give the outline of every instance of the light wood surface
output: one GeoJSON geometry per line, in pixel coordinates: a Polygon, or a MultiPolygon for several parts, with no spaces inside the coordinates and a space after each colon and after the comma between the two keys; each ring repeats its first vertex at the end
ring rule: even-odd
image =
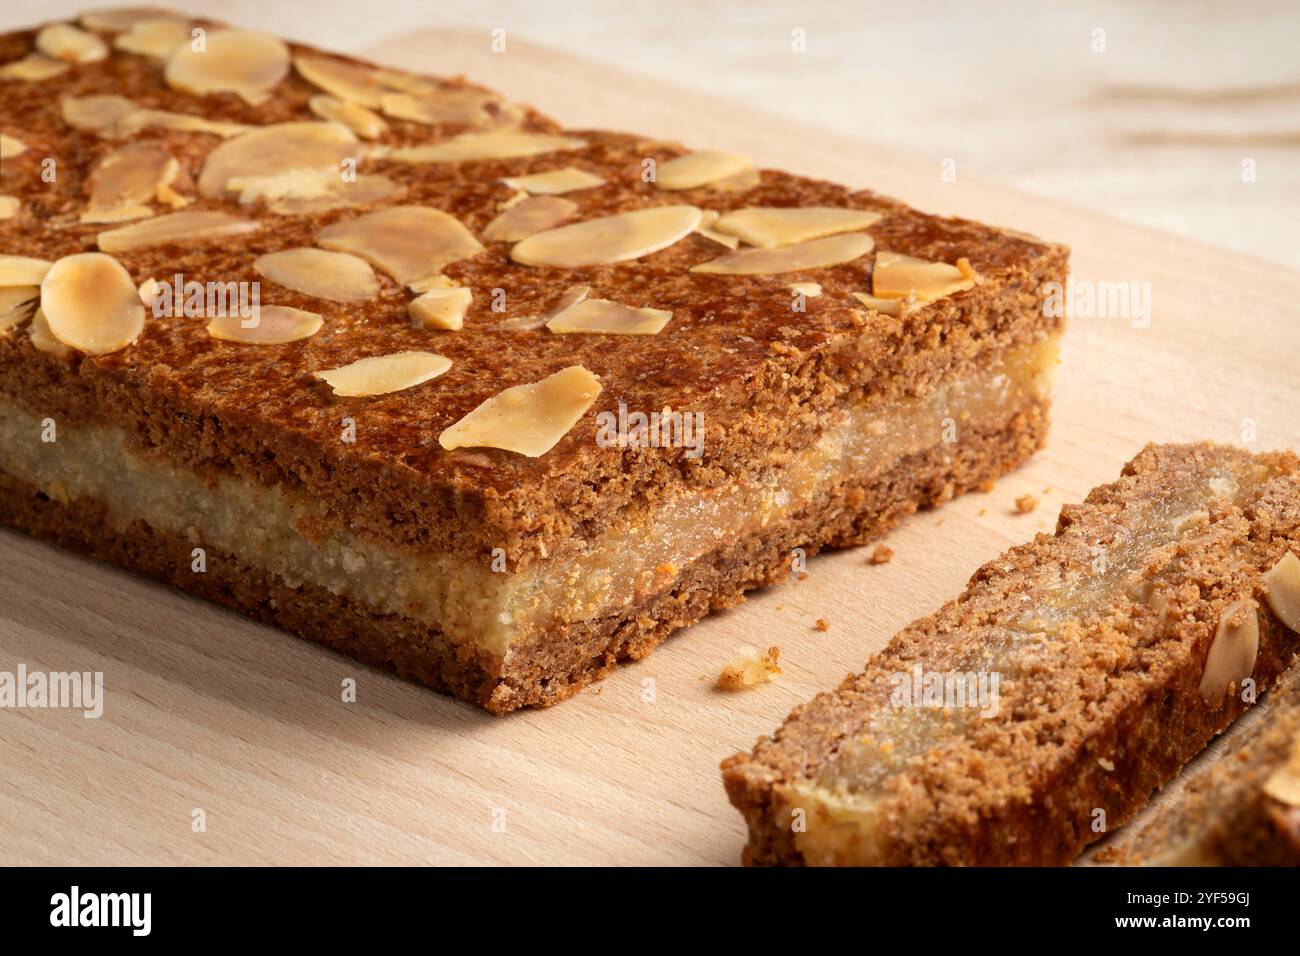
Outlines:
{"type": "Polygon", "coordinates": [[[1128,225],[969,177],[945,184],[933,167],[901,160],[885,150],[514,41],[505,57],[456,36],[424,33],[381,48],[374,55],[397,65],[469,74],[576,125],[610,126],[748,153],[756,162],[878,189],[925,209],[979,218],[1071,243],[1079,280],[1151,283],[1153,310],[1149,328],[1118,318],[1074,319],[1067,337],[1057,392],[1054,430],[1047,450],[988,494],[973,495],[911,520],[887,540],[897,555],[889,565],[871,566],[861,548],[813,559],[808,580],[757,593],[747,604],[681,632],[650,656],[555,709],[495,718],[142,580],[6,532],[0,537],[0,670],[103,670],[107,696],[101,720],[59,710],[0,710],[0,863],[737,863],[743,839],[741,820],[724,799],[716,764],[774,728],[794,705],[858,669],[896,630],[957,594],[972,570],[1007,547],[1051,527],[1060,504],[1107,480],[1148,440],[1241,440],[1244,421],[1255,422],[1255,447],[1300,447],[1300,276],[1283,268],[1128,225]],[[780,645],[784,672],[777,682],[746,694],[719,694],[710,685],[722,664],[744,643],[780,645]],[[1037,512],[1016,516],[1012,501],[1027,492],[1042,500],[1037,512]],[[356,678],[358,702],[341,702],[341,681],[356,678]],[[195,808],[205,811],[206,832],[191,828],[195,808]]]}

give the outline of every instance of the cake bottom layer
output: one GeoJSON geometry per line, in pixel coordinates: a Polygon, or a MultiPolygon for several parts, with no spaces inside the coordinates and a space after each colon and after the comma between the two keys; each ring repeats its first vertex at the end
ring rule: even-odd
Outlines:
{"type": "Polygon", "coordinates": [[[606,616],[558,625],[516,644],[504,658],[447,637],[437,629],[307,583],[291,586],[281,577],[231,554],[209,553],[205,573],[191,571],[193,540],[137,522],[111,522],[104,504],[88,497],[57,502],[34,486],[0,471],[0,521],[83,553],[146,574],[363,661],[501,713],[522,707],[552,705],[609,672],[620,659],[639,659],[677,630],[716,610],[738,604],[746,591],[785,579],[790,575],[793,549],[802,547],[809,556],[824,548],[857,545],[877,537],[920,508],[931,507],[1007,473],[1041,447],[1047,435],[1047,399],[1033,399],[999,424],[964,428],[956,444],[941,444],[897,460],[888,470],[838,484],[803,507],[749,535],[730,540],[686,566],[670,589],[606,616]]]}

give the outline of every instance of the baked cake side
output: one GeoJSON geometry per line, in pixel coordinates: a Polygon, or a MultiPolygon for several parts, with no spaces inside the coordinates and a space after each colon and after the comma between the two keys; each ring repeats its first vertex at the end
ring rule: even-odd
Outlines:
{"type": "Polygon", "coordinates": [[[76,29],[31,30],[0,36],[0,88],[7,105],[0,246],[0,513],[5,522],[143,572],[500,712],[554,702],[750,589],[788,576],[794,553],[870,541],[902,518],[1004,474],[1043,444],[1061,321],[1042,307],[1043,286],[1066,279],[1068,249],[1021,234],[918,212],[880,195],[752,166],[745,159],[604,131],[574,131],[469,82],[415,76],[175,14],[88,13],[76,29]],[[189,312],[190,288],[260,289],[262,321],[189,312]],[[148,309],[141,323],[132,297],[112,299],[130,284],[148,309]],[[197,27],[209,45],[201,56],[188,52],[197,27]]]}
{"type": "Polygon", "coordinates": [[[1063,507],[1056,531],[1010,551],[980,568],[961,597],[902,631],[858,674],[795,710],[778,732],[722,765],[727,792],[750,826],[745,861],[755,864],[1063,864],[1126,820],[1269,686],[1300,647],[1293,609],[1300,600],[1300,576],[1285,573],[1300,552],[1300,459],[1289,453],[1257,454],[1205,444],[1146,447],[1114,483],[1095,489],[1083,504],[1063,507]]]}

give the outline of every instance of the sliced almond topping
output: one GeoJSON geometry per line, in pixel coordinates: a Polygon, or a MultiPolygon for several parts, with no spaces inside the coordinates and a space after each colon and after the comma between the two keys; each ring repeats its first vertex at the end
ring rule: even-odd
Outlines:
{"type": "Polygon", "coordinates": [[[378,80],[374,69],[361,65],[312,54],[302,54],[294,56],[293,63],[299,74],[311,84],[341,100],[371,108],[379,108],[385,90],[378,80]]]}
{"type": "Polygon", "coordinates": [[[319,232],[318,245],[327,249],[356,254],[391,276],[398,282],[407,286],[443,272],[446,265],[478,254],[484,248],[458,220],[439,210],[416,206],[398,206],[332,224],[319,232]]]}
{"type": "Polygon", "coordinates": [[[179,165],[167,150],[157,143],[141,142],[125,146],[105,156],[96,166],[89,178],[91,193],[88,210],[80,216],[81,223],[104,223],[151,216],[153,211],[148,204],[156,198],[159,190],[171,183],[179,173],[179,165]]]}
{"type": "Polygon", "coordinates": [[[769,249],[763,248],[742,249],[692,267],[690,271],[696,273],[727,275],[767,275],[806,271],[830,267],[854,260],[871,251],[875,243],[870,236],[859,233],[848,233],[769,249]]]}
{"type": "Polygon", "coordinates": [[[435,289],[443,289],[458,288],[460,284],[445,274],[435,274],[411,283],[406,286],[413,292],[420,294],[435,289]]]}
{"type": "Polygon", "coordinates": [[[782,246],[845,232],[861,231],[881,220],[881,214],[877,212],[829,207],[748,207],[724,214],[713,228],[719,232],[732,235],[751,245],[766,248],[782,246]]]}
{"type": "Polygon", "coordinates": [[[391,160],[412,163],[429,163],[522,158],[553,152],[575,150],[586,146],[586,141],[574,137],[509,130],[494,130],[487,132],[462,134],[440,143],[395,149],[388,155],[391,160]]]}
{"type": "Polygon", "coordinates": [[[735,154],[713,150],[707,150],[683,155],[657,165],[655,180],[659,189],[673,191],[697,188],[737,175],[751,168],[750,160],[735,154]]]}
{"type": "Polygon", "coordinates": [[[439,124],[454,124],[474,126],[486,125],[492,119],[487,110],[489,104],[497,102],[498,97],[490,92],[468,88],[436,89],[419,95],[407,93],[386,93],[381,97],[380,108],[389,117],[430,125],[439,124]]]}
{"type": "Polygon", "coordinates": [[[142,304],[151,309],[162,285],[157,280],[150,278],[141,283],[137,291],[142,304]]]}
{"type": "Polygon", "coordinates": [[[760,172],[753,168],[748,168],[734,175],[710,184],[712,190],[723,193],[736,193],[748,191],[760,185],[762,180],[760,172]]]}
{"type": "Polygon", "coordinates": [[[1293,631],[1300,633],[1300,560],[1294,552],[1287,551],[1272,569],[1264,576],[1265,598],[1272,611],[1284,625],[1293,631]]]}
{"type": "Polygon", "coordinates": [[[116,95],[91,95],[83,97],[64,96],[60,101],[62,115],[65,122],[76,129],[104,132],[113,131],[122,118],[136,109],[135,104],[129,99],[116,95]]]}
{"type": "Polygon", "coordinates": [[[11,329],[25,321],[33,314],[39,302],[39,286],[12,286],[0,288],[0,334],[6,333],[11,329]]]}
{"type": "Polygon", "coordinates": [[[17,197],[6,195],[0,195],[0,220],[5,220],[13,218],[18,214],[21,208],[21,202],[17,197]]]}
{"type": "Polygon", "coordinates": [[[631,211],[585,221],[541,232],[526,238],[512,248],[511,259],[526,265],[574,268],[632,260],[666,248],[692,232],[700,222],[702,210],[690,205],[673,205],[631,211]]]}
{"type": "Polygon", "coordinates": [[[0,159],[6,159],[15,157],[25,152],[28,148],[25,143],[17,139],[6,134],[0,133],[0,159]]]}
{"type": "Polygon", "coordinates": [[[254,317],[246,318],[233,314],[215,318],[206,326],[210,337],[220,340],[257,345],[279,345],[301,340],[313,335],[322,327],[322,317],[316,313],[283,306],[269,305],[259,307],[254,317]]]}
{"type": "Polygon", "coordinates": [[[97,237],[99,248],[105,252],[115,253],[170,243],[190,245],[204,245],[260,230],[261,223],[242,219],[217,211],[188,211],[159,216],[137,223],[100,233],[97,237]]]}
{"type": "Polygon", "coordinates": [[[789,288],[794,291],[801,293],[807,298],[814,298],[819,297],[822,293],[822,288],[820,284],[815,282],[796,282],[790,284],[789,288]]]}
{"type": "Polygon", "coordinates": [[[318,94],[311,97],[308,102],[309,109],[317,116],[323,119],[343,124],[359,137],[366,139],[375,139],[383,135],[388,126],[382,118],[371,110],[359,104],[342,100],[326,94],[318,94]]]}
{"type": "Polygon", "coordinates": [[[79,22],[85,29],[109,33],[116,33],[128,30],[138,22],[155,19],[165,15],[165,11],[157,7],[122,7],[88,11],[80,15],[79,22]]]}
{"type": "Polygon", "coordinates": [[[487,226],[483,233],[484,238],[490,241],[518,242],[532,235],[555,227],[571,218],[577,213],[579,206],[570,200],[554,196],[525,197],[519,202],[511,204],[487,226]]]}
{"type": "Polygon", "coordinates": [[[325,170],[293,169],[270,176],[250,177],[236,177],[227,181],[227,187],[239,193],[238,201],[242,206],[264,201],[272,212],[289,215],[309,214],[374,203],[400,195],[405,187],[384,176],[364,174],[345,180],[338,171],[325,170]]]}
{"type": "Polygon", "coordinates": [[[409,312],[415,325],[428,329],[449,330],[460,330],[463,326],[463,320],[472,299],[471,290],[466,288],[432,288],[410,303],[409,312]]]}
{"type": "Polygon", "coordinates": [[[53,336],[44,312],[38,308],[33,315],[31,323],[28,330],[31,343],[37,349],[54,355],[61,358],[68,356],[73,350],[53,336]]]}
{"type": "Polygon", "coordinates": [[[144,129],[155,128],[185,132],[210,133],[227,139],[256,129],[256,127],[234,122],[211,120],[189,114],[160,110],[136,109],[123,115],[114,129],[117,136],[130,136],[144,129]]]}
{"type": "Polygon", "coordinates": [[[254,267],[258,274],[279,285],[312,296],[338,302],[355,302],[373,298],[379,292],[379,283],[370,265],[364,260],[351,254],[312,248],[293,248],[262,255],[254,260],[254,267]]]}
{"type": "Polygon", "coordinates": [[[442,375],[451,367],[451,361],[445,357],[424,351],[409,351],[362,359],[341,367],[315,373],[316,377],[329,383],[335,395],[345,397],[360,397],[380,395],[407,389],[442,375]]]}
{"type": "Polygon", "coordinates": [[[911,294],[923,301],[928,302],[974,287],[975,282],[955,266],[944,263],[934,262],[882,250],[877,254],[872,278],[874,295],[881,298],[906,298],[911,294]]]}
{"type": "Polygon", "coordinates": [[[356,156],[359,146],[355,135],[345,127],[333,122],[292,122],[265,126],[245,133],[217,146],[207,157],[198,181],[199,192],[204,196],[220,197],[228,190],[230,180],[238,178],[263,178],[298,170],[321,170],[340,175],[342,161],[356,156]]]}
{"type": "Polygon", "coordinates": [[[1300,736],[1296,736],[1288,760],[1274,771],[1265,782],[1262,789],[1266,795],[1290,807],[1300,807],[1300,736]]]}
{"type": "Polygon", "coordinates": [[[33,53],[22,59],[0,65],[0,79],[38,82],[58,76],[68,71],[70,67],[66,62],[48,57],[39,53],[33,53]]]}
{"type": "Polygon", "coordinates": [[[605,180],[589,172],[572,167],[523,176],[505,178],[501,181],[511,188],[533,194],[546,195],[561,195],[565,193],[592,188],[603,184],[605,180]]]}
{"type": "Polygon", "coordinates": [[[714,210],[703,210],[700,223],[696,230],[699,234],[730,249],[737,249],[741,241],[736,237],[718,232],[713,228],[719,219],[721,214],[714,210]]]}
{"type": "Polygon", "coordinates": [[[52,335],[63,344],[92,355],[100,355],[118,351],[135,341],[144,327],[144,309],[139,299],[137,287],[123,266],[113,257],[100,253],[83,253],[65,257],[56,261],[41,283],[41,307],[52,335]]]}
{"type": "Polygon", "coordinates": [[[58,23],[46,27],[39,31],[35,40],[36,49],[41,53],[53,59],[69,63],[80,64],[92,63],[105,59],[108,54],[108,47],[100,37],[70,24],[58,23]]]}
{"type": "Polygon", "coordinates": [[[1259,638],[1258,616],[1255,604],[1252,600],[1242,600],[1229,605],[1222,613],[1215,635],[1209,648],[1199,689],[1202,697],[1207,704],[1218,705],[1229,687],[1238,685],[1253,673],[1258,650],[1259,638]]]}
{"type": "Polygon", "coordinates": [[[484,402],[440,434],[439,443],[446,451],[464,447],[492,447],[515,452],[530,457],[538,457],[550,450],[565,436],[592,405],[602,389],[598,378],[583,367],[575,364],[537,382],[508,388],[484,402]]]}
{"type": "Polygon", "coordinates": [[[272,89],[284,79],[290,68],[290,55],[287,46],[279,39],[265,34],[233,29],[219,29],[207,33],[206,48],[202,51],[195,50],[191,43],[176,48],[167,61],[164,73],[167,84],[175,90],[200,96],[224,92],[234,93],[251,105],[260,105],[270,99],[272,89]]]}
{"type": "Polygon", "coordinates": [[[8,255],[0,255],[0,287],[25,286],[40,285],[52,265],[51,261],[37,258],[8,255]]]}
{"type": "Polygon", "coordinates": [[[191,40],[191,25],[186,21],[170,17],[156,17],[151,19],[144,19],[134,22],[129,30],[116,37],[112,46],[122,51],[151,57],[160,60],[166,60],[177,48],[191,40]]]}
{"type": "Polygon", "coordinates": [[[853,292],[853,297],[869,308],[887,315],[894,316],[900,315],[904,299],[897,298],[887,299],[860,292],[853,292]]]}
{"type": "Polygon", "coordinates": [[[672,312],[649,308],[635,308],[610,300],[588,298],[566,309],[547,323],[547,328],[554,334],[601,334],[650,335],[660,333],[672,316],[672,312]]]}
{"type": "Polygon", "coordinates": [[[517,316],[506,319],[495,327],[494,331],[529,331],[539,329],[550,321],[587,298],[591,292],[591,287],[586,285],[574,285],[565,290],[554,307],[541,315],[517,316]]]}

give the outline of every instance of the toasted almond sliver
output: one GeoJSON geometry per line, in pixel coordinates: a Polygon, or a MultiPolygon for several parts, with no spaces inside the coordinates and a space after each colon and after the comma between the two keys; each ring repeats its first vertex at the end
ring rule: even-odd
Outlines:
{"type": "Polygon", "coordinates": [[[511,259],[526,265],[573,268],[632,260],[666,248],[688,235],[698,226],[702,213],[697,207],[686,205],[671,205],[631,211],[584,221],[534,234],[515,245],[511,252],[511,259]]]}
{"type": "Polygon", "coordinates": [[[0,133],[0,159],[6,159],[15,157],[27,151],[27,146],[22,141],[3,133],[0,133]]]}
{"type": "Polygon", "coordinates": [[[484,248],[460,222],[442,211],[420,206],[396,206],[332,224],[319,233],[317,242],[322,248],[355,254],[392,276],[398,282],[407,286],[441,273],[448,264],[477,255],[484,248]]]}
{"type": "Polygon", "coordinates": [[[664,190],[674,191],[698,188],[737,175],[751,168],[751,163],[747,158],[735,154],[714,150],[688,153],[657,165],[655,180],[657,187],[664,190]]]}
{"type": "Polygon", "coordinates": [[[1270,608],[1282,623],[1291,630],[1300,633],[1300,560],[1293,551],[1287,551],[1271,570],[1264,576],[1265,598],[1270,608]]]}
{"type": "Polygon", "coordinates": [[[600,334],[653,335],[661,331],[672,317],[672,312],[649,308],[635,308],[611,300],[587,298],[562,312],[547,323],[547,328],[554,334],[600,334]]]}
{"type": "Polygon", "coordinates": [[[151,19],[137,21],[131,28],[114,39],[113,45],[116,49],[165,61],[177,48],[191,40],[191,25],[186,21],[170,17],[158,17],[151,19]]]}
{"type": "Polygon", "coordinates": [[[345,397],[360,397],[380,395],[407,389],[442,375],[451,367],[451,361],[445,357],[424,351],[408,351],[393,354],[369,357],[338,368],[318,372],[314,375],[331,386],[335,395],[345,397]]]}
{"type": "Polygon", "coordinates": [[[975,282],[954,265],[930,261],[883,250],[877,254],[872,277],[874,296],[882,298],[905,298],[912,294],[922,301],[928,302],[972,288],[975,282]]]}
{"type": "Polygon", "coordinates": [[[53,263],[48,260],[38,258],[7,255],[0,255],[0,287],[27,286],[39,286],[50,269],[53,263]]]}
{"type": "Polygon", "coordinates": [[[209,133],[225,138],[241,135],[257,128],[246,124],[208,119],[190,114],[162,110],[134,109],[123,115],[116,124],[115,131],[117,136],[130,136],[144,129],[155,128],[185,132],[209,133]]]}
{"type": "Polygon", "coordinates": [[[345,180],[337,171],[324,170],[294,169],[263,177],[236,177],[227,181],[228,188],[238,191],[238,201],[242,206],[264,201],[272,212],[289,215],[309,214],[374,203],[400,195],[405,187],[384,176],[366,174],[345,180]]]}
{"type": "Polygon", "coordinates": [[[254,260],[254,269],[263,277],[284,287],[316,297],[338,302],[356,302],[373,298],[379,292],[379,283],[369,263],[355,255],[312,248],[293,248],[262,255],[254,260]]]}
{"type": "Polygon", "coordinates": [[[494,93],[468,88],[436,89],[417,96],[409,93],[386,93],[381,97],[380,108],[388,117],[430,125],[439,124],[452,124],[474,126],[486,125],[491,120],[486,108],[499,99],[494,93]]]}
{"type": "Polygon", "coordinates": [[[55,338],[50,329],[45,313],[38,307],[33,315],[28,331],[30,340],[33,346],[39,350],[49,353],[61,358],[71,354],[72,349],[55,338]]]}
{"type": "Polygon", "coordinates": [[[342,100],[327,94],[316,94],[309,99],[308,106],[312,113],[323,119],[343,124],[358,136],[364,139],[377,139],[388,129],[386,122],[376,113],[364,106],[356,103],[342,100]]]}
{"type": "Polygon", "coordinates": [[[370,108],[379,108],[386,89],[377,80],[375,70],[369,67],[314,54],[301,53],[294,56],[293,63],[299,74],[310,83],[327,93],[341,100],[370,108]]]}
{"type": "Polygon", "coordinates": [[[39,286],[12,286],[0,288],[0,334],[6,333],[11,329],[25,321],[34,313],[39,301],[39,286]]]}
{"type": "Polygon", "coordinates": [[[829,207],[748,207],[724,214],[712,228],[721,233],[732,235],[753,246],[771,248],[842,233],[867,229],[882,218],[879,212],[829,207]]]}
{"type": "Polygon", "coordinates": [[[511,130],[495,130],[487,132],[462,134],[440,143],[395,149],[387,157],[395,161],[413,163],[433,163],[522,158],[554,152],[580,149],[586,145],[586,141],[571,136],[523,132],[511,130]]]}
{"type": "Polygon", "coordinates": [[[190,245],[205,245],[260,230],[263,226],[259,222],[241,219],[222,212],[210,211],[188,211],[159,216],[137,223],[100,233],[97,237],[99,248],[105,252],[114,253],[171,243],[190,245]]]}
{"type": "Polygon", "coordinates": [[[523,176],[506,178],[501,181],[511,188],[539,195],[560,195],[570,192],[592,188],[603,184],[605,180],[589,172],[573,167],[566,168],[523,176]]]}
{"type": "Polygon", "coordinates": [[[789,287],[792,291],[799,292],[807,298],[814,298],[819,297],[822,293],[822,288],[820,284],[815,282],[796,282],[790,284],[789,287]]]}
{"type": "Polygon", "coordinates": [[[492,331],[528,331],[537,330],[572,307],[585,300],[591,294],[591,287],[586,285],[574,285],[566,289],[553,307],[541,315],[527,315],[511,317],[496,325],[492,331]]]}
{"type": "Polygon", "coordinates": [[[532,457],[540,457],[556,445],[573,427],[593,404],[602,389],[599,380],[584,367],[575,365],[564,369],[538,382],[508,388],[485,401],[439,435],[439,443],[446,451],[464,447],[487,447],[503,449],[532,457]]]}
{"type": "Polygon", "coordinates": [[[236,314],[216,317],[206,327],[210,336],[218,340],[257,345],[279,345],[301,340],[316,334],[322,326],[322,317],[316,313],[278,305],[265,305],[258,308],[256,316],[246,319],[236,314]]]}
{"type": "Polygon", "coordinates": [[[464,316],[472,300],[471,289],[455,287],[453,288],[432,288],[410,303],[409,310],[412,320],[416,325],[427,329],[450,330],[462,329],[464,316]]]}
{"type": "Polygon", "coordinates": [[[6,195],[0,195],[0,221],[15,218],[21,209],[21,202],[17,197],[6,195]]]}
{"type": "Polygon", "coordinates": [[[278,38],[255,32],[232,29],[217,29],[207,33],[205,50],[198,51],[190,43],[178,47],[167,60],[164,75],[167,84],[173,89],[199,96],[225,92],[234,93],[251,105],[260,105],[270,99],[272,89],[284,79],[290,69],[290,54],[286,45],[278,38]]]}
{"type": "Polygon", "coordinates": [[[80,15],[79,22],[86,29],[100,32],[117,33],[131,29],[138,22],[155,19],[166,14],[157,7],[121,7],[87,11],[80,15]]]}
{"type": "Polygon", "coordinates": [[[222,143],[208,154],[198,181],[198,189],[202,195],[215,198],[223,196],[229,187],[229,180],[244,177],[264,178],[297,170],[329,171],[338,175],[342,161],[356,156],[360,146],[355,135],[347,128],[332,122],[291,122],[260,127],[222,143]]]}
{"type": "Polygon", "coordinates": [[[1229,605],[1221,614],[1215,635],[1209,647],[1199,688],[1201,696],[1207,704],[1219,705],[1229,687],[1238,685],[1253,673],[1259,647],[1259,627],[1257,610],[1254,600],[1241,600],[1229,605]]]}
{"type": "Polygon", "coordinates": [[[742,249],[692,267],[690,271],[696,273],[727,275],[768,275],[807,271],[831,267],[854,260],[871,251],[875,243],[870,236],[859,233],[847,233],[769,249],[765,248],[742,249]]]}
{"type": "Polygon", "coordinates": [[[123,117],[137,108],[131,100],[121,96],[108,94],[102,95],[95,94],[83,97],[65,96],[60,100],[62,116],[65,122],[74,128],[99,132],[113,131],[123,117]]]}
{"type": "Polygon", "coordinates": [[[82,223],[102,223],[153,215],[148,203],[154,200],[159,189],[171,183],[178,173],[179,165],[167,150],[156,142],[139,142],[124,146],[104,156],[96,165],[89,178],[91,189],[89,209],[79,217],[82,223]]]}
{"type": "Polygon", "coordinates": [[[900,315],[902,306],[904,300],[897,298],[886,299],[860,292],[853,292],[853,297],[869,308],[887,315],[894,316],[900,315]]]}
{"type": "Polygon", "coordinates": [[[695,232],[734,251],[739,246],[740,241],[737,237],[717,232],[714,228],[721,215],[717,210],[703,210],[701,221],[695,232]]]}
{"type": "Polygon", "coordinates": [[[144,327],[144,309],[139,299],[136,285],[122,265],[111,256],[100,253],[82,253],[65,257],[56,261],[41,283],[41,307],[53,336],[66,345],[92,355],[100,355],[118,351],[136,340],[144,327]]]}
{"type": "Polygon", "coordinates": [[[0,79],[38,82],[53,78],[67,72],[70,68],[66,62],[48,57],[39,53],[32,53],[25,58],[0,65],[0,79]]]}
{"type": "Polygon", "coordinates": [[[39,31],[35,39],[36,50],[53,59],[69,63],[82,64],[97,62],[106,58],[108,54],[108,47],[101,38],[92,33],[70,24],[58,23],[47,26],[39,31]]]}
{"type": "Polygon", "coordinates": [[[483,233],[484,238],[490,241],[517,242],[537,233],[553,228],[570,219],[578,210],[578,205],[570,200],[555,196],[524,197],[520,202],[511,204],[486,227],[483,233]]]}
{"type": "Polygon", "coordinates": [[[760,185],[762,181],[762,177],[759,171],[753,168],[748,168],[734,175],[709,184],[713,191],[724,193],[735,193],[746,192],[760,185]]]}

